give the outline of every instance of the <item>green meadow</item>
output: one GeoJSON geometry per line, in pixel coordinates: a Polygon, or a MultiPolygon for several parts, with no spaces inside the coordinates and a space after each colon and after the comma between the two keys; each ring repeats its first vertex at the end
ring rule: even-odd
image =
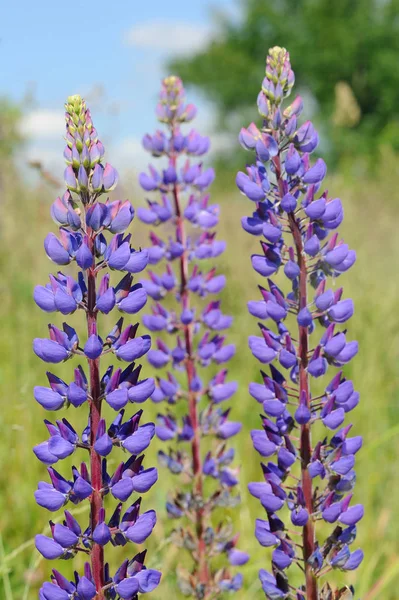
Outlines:
{"type": "MultiPolygon", "coordinates": [[[[397,516],[399,499],[399,296],[398,277],[399,241],[398,228],[399,216],[398,159],[389,152],[382,152],[373,174],[364,166],[348,165],[329,177],[327,183],[330,195],[342,197],[346,217],[341,232],[346,242],[357,251],[358,259],[351,271],[343,275],[335,285],[344,285],[344,296],[354,298],[356,311],[349,324],[349,339],[359,339],[360,352],[345,371],[360,392],[361,402],[351,416],[355,434],[364,435],[364,447],[357,457],[357,483],[354,501],[365,503],[365,517],[359,526],[356,545],[364,548],[365,560],[356,572],[344,577],[356,587],[356,600],[397,600],[399,596],[399,521],[397,516]]],[[[43,251],[43,238],[49,230],[57,230],[49,215],[50,204],[57,194],[47,183],[35,181],[29,185],[8,165],[3,165],[1,185],[0,256],[0,386],[0,597],[5,600],[32,600],[36,598],[40,583],[49,576],[51,563],[42,560],[33,543],[34,534],[48,531],[49,513],[37,506],[32,495],[39,479],[46,479],[45,467],[32,454],[32,447],[47,437],[42,418],[56,419],[60,415],[46,414],[33,398],[33,385],[45,385],[45,366],[32,352],[32,338],[45,337],[48,318],[33,304],[32,293],[34,284],[46,282],[49,270],[55,270],[43,251]]],[[[225,186],[216,185],[213,196],[221,205],[221,224],[218,237],[227,240],[228,251],[214,262],[229,282],[223,293],[223,311],[234,316],[234,323],[229,336],[240,351],[228,366],[232,377],[240,382],[239,392],[231,400],[232,420],[241,420],[245,426],[235,442],[240,470],[241,507],[223,512],[241,534],[239,547],[250,552],[251,560],[243,569],[245,588],[234,597],[242,599],[262,598],[257,576],[258,568],[269,568],[270,552],[258,545],[253,535],[255,518],[262,515],[262,507],[247,493],[246,484],[260,475],[258,455],[252,449],[249,431],[259,426],[259,407],[247,392],[248,382],[258,377],[258,367],[247,347],[247,334],[256,333],[256,320],[247,314],[246,302],[257,297],[257,285],[261,279],[251,269],[249,255],[256,250],[259,242],[241,230],[240,217],[248,211],[250,203],[236,192],[233,181],[225,186]]],[[[148,564],[158,568],[162,562],[164,575],[160,587],[151,595],[151,599],[179,598],[176,582],[176,566],[184,567],[183,552],[169,543],[172,524],[165,519],[164,503],[166,495],[179,481],[161,470],[159,483],[144,497],[143,506],[156,508],[159,521],[148,543],[148,564]]],[[[128,197],[136,207],[143,199],[130,175],[130,185],[120,186],[114,196],[120,198],[128,197]]],[[[84,427],[87,411],[83,408],[62,413],[79,431],[84,427]]],[[[134,220],[131,229],[137,245],[145,245],[148,229],[134,220]]],[[[131,549],[107,550],[112,569],[131,549]]],[[[70,382],[73,366],[71,360],[53,371],[70,382]]],[[[155,465],[158,442],[154,441],[144,464],[155,465]]],[[[154,417],[159,408],[148,402],[144,407],[147,421],[154,417]]],[[[83,524],[87,518],[87,508],[83,504],[73,508],[83,524]]],[[[82,327],[82,314],[68,319],[73,326],[82,327]]],[[[59,469],[67,476],[68,460],[59,469]]],[[[343,575],[336,574],[334,582],[344,582],[343,575]]],[[[61,323],[60,315],[51,315],[57,325],[61,323]]],[[[70,563],[60,566],[71,575],[70,563]]],[[[109,507],[116,501],[106,499],[109,507]]]]}

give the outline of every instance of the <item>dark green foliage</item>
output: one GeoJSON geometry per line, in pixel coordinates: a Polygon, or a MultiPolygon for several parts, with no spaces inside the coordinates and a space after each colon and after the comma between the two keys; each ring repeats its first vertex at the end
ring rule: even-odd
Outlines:
{"type": "Polygon", "coordinates": [[[323,123],[330,116],[329,142],[333,154],[374,149],[377,140],[399,147],[399,72],[398,66],[399,46],[399,0],[278,0],[241,0],[242,18],[236,22],[226,18],[220,20],[217,34],[205,49],[192,57],[175,60],[171,66],[185,81],[199,87],[217,104],[222,126],[226,126],[227,117],[254,104],[263,76],[265,58],[269,47],[276,45],[284,46],[289,50],[299,89],[311,89],[323,114],[323,123]],[[336,84],[343,81],[353,101],[345,96],[336,103],[336,84]],[[347,99],[350,106],[342,106],[347,99]],[[345,114],[337,117],[337,111],[345,114]]]}

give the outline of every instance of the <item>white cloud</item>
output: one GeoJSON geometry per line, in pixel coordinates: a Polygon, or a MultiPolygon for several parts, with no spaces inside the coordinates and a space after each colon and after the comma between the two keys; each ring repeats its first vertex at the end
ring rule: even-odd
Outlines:
{"type": "Polygon", "coordinates": [[[126,43],[137,48],[161,51],[165,53],[176,54],[183,54],[197,51],[204,47],[210,39],[212,35],[212,31],[208,24],[195,25],[189,22],[161,19],[161,20],[139,23],[130,29],[126,35],[126,43]]]}
{"type": "Polygon", "coordinates": [[[36,109],[23,115],[20,125],[21,134],[28,139],[28,143],[26,144],[21,152],[21,161],[27,166],[30,164],[40,164],[43,169],[49,173],[56,179],[62,181],[62,175],[65,165],[63,158],[63,152],[64,144],[62,135],[65,127],[64,111],[51,109],[36,109]]]}
{"type": "Polygon", "coordinates": [[[50,180],[54,182],[59,182],[62,188],[63,182],[63,173],[65,166],[62,154],[62,148],[57,148],[55,143],[39,143],[34,142],[26,145],[20,150],[16,158],[18,163],[22,168],[28,179],[32,181],[36,181],[42,176],[38,174],[38,168],[44,170],[48,175],[50,180]]]}
{"type": "Polygon", "coordinates": [[[65,165],[62,154],[62,148],[61,150],[51,146],[47,147],[37,144],[29,144],[23,151],[23,156],[26,162],[40,163],[46,169],[50,168],[54,171],[54,175],[56,174],[58,168],[58,174],[62,176],[65,165]]]}
{"type": "Polygon", "coordinates": [[[50,139],[61,138],[65,127],[64,114],[62,111],[49,109],[40,109],[29,112],[23,117],[20,125],[21,131],[23,135],[37,139],[50,139]]]}
{"type": "Polygon", "coordinates": [[[131,136],[112,143],[108,153],[112,158],[111,162],[120,172],[126,169],[134,171],[142,171],[151,161],[151,156],[146,152],[142,146],[141,138],[131,136]]]}

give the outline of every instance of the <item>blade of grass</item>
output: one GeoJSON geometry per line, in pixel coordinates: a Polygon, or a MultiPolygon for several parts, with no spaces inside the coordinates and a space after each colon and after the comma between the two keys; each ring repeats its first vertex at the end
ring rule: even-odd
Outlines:
{"type": "MultiPolygon", "coordinates": [[[[3,584],[5,592],[5,600],[14,600],[8,574],[9,570],[8,563],[12,561],[15,557],[28,548],[34,545],[34,539],[26,541],[7,555],[5,555],[1,533],[0,535],[0,575],[3,580],[3,584]]],[[[35,547],[29,563],[28,573],[36,570],[42,560],[42,556],[38,554],[35,547]]],[[[28,600],[29,592],[31,588],[31,583],[28,577],[28,579],[24,589],[22,600],[28,600]]],[[[87,506],[83,506],[73,511],[71,511],[73,515],[77,515],[87,511],[89,507],[87,506]]],[[[64,517],[60,514],[53,522],[60,522],[64,517]]],[[[43,535],[46,533],[48,526],[46,526],[42,531],[43,535]]]]}
{"type": "Polygon", "coordinates": [[[363,600],[374,600],[382,598],[381,592],[393,581],[396,576],[399,576],[399,559],[396,559],[393,564],[389,567],[381,577],[374,585],[370,591],[364,596],[363,600]]]}
{"type": "MultiPolygon", "coordinates": [[[[32,557],[29,565],[29,569],[28,573],[30,574],[31,572],[36,570],[43,559],[42,555],[40,555],[36,556],[33,552],[32,557]]],[[[22,600],[28,600],[28,598],[29,592],[31,588],[31,584],[29,576],[28,577],[27,582],[25,586],[22,600]]]]}
{"type": "Polygon", "coordinates": [[[363,570],[365,571],[361,580],[361,585],[358,590],[356,585],[357,592],[361,593],[363,589],[365,593],[372,588],[372,582],[375,578],[375,570],[381,557],[384,552],[380,551],[375,553],[369,560],[367,565],[367,569],[363,570]]]}
{"type": "Polygon", "coordinates": [[[3,572],[2,570],[3,568],[8,569],[6,565],[10,562],[17,556],[26,549],[30,547],[34,544],[34,539],[30,539],[22,544],[16,548],[11,552],[9,554],[5,555],[1,565],[0,566],[0,574],[1,576],[3,572]]]}
{"type": "Polygon", "coordinates": [[[0,566],[2,570],[2,574],[3,584],[5,596],[5,600],[13,600],[13,595],[10,582],[8,570],[7,566],[5,564],[5,554],[2,536],[0,532],[0,566]]]}

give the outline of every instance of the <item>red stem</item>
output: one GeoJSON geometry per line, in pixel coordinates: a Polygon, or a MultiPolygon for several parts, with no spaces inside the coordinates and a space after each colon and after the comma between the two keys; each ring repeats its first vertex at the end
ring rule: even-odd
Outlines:
{"type": "MultiPolygon", "coordinates": [[[[99,364],[99,359],[93,360],[88,358],[90,385],[90,394],[92,399],[90,403],[90,428],[91,432],[90,445],[90,463],[91,483],[93,488],[93,492],[90,498],[91,512],[90,516],[91,524],[92,533],[100,520],[100,511],[103,506],[103,499],[101,491],[102,487],[102,480],[101,457],[94,449],[99,424],[101,417],[100,383],[99,364]]],[[[92,572],[97,592],[96,600],[104,600],[104,595],[102,589],[104,585],[104,553],[103,546],[94,543],[91,552],[91,562],[92,572]]],[[[97,312],[95,311],[96,299],[96,274],[93,266],[88,271],[88,283],[87,281],[88,295],[87,329],[89,337],[93,332],[93,325],[96,326],[97,320],[97,312]]],[[[94,256],[94,236],[90,234],[89,239],[90,246],[94,256]]]]}
{"type": "MultiPolygon", "coordinates": [[[[314,512],[312,480],[307,469],[312,455],[311,432],[309,424],[300,426],[301,483],[305,501],[306,508],[310,516],[314,512]]],[[[303,529],[303,554],[306,584],[306,600],[318,600],[318,584],[308,560],[315,550],[316,543],[314,523],[311,516],[303,529]]],[[[307,266],[303,251],[303,245],[299,219],[296,219],[293,212],[288,215],[290,229],[293,236],[297,257],[298,265],[300,269],[299,280],[299,311],[307,306],[307,266]]],[[[305,392],[308,408],[310,408],[310,395],[309,376],[307,371],[309,343],[308,327],[298,326],[298,335],[299,345],[298,349],[299,361],[299,399],[305,392]]],[[[277,180],[281,197],[285,194],[281,174],[280,154],[274,160],[277,180]]]]}
{"type": "MultiPolygon", "coordinates": [[[[195,360],[193,350],[193,335],[192,324],[184,325],[184,332],[186,356],[185,364],[187,377],[188,397],[188,409],[191,425],[194,433],[191,445],[194,480],[194,491],[198,501],[195,525],[198,543],[197,549],[198,555],[198,566],[197,571],[198,581],[206,586],[209,582],[209,571],[206,553],[206,546],[204,538],[205,526],[205,512],[202,506],[203,492],[202,462],[200,448],[201,437],[198,419],[197,396],[191,389],[195,373],[195,360]]],[[[186,248],[186,233],[180,204],[178,184],[174,183],[173,194],[176,216],[176,226],[180,242],[183,246],[184,251],[180,258],[180,288],[181,302],[184,309],[190,309],[190,298],[188,286],[188,260],[186,248]]],[[[177,159],[175,153],[170,156],[172,166],[176,168],[177,159]]],[[[172,127],[172,137],[175,131],[172,127]]]]}

